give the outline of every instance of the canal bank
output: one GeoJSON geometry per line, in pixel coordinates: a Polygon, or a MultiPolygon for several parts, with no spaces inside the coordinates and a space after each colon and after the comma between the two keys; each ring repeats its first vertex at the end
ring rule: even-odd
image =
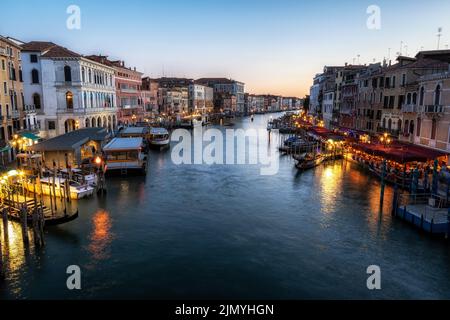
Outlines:
{"type": "MultiPolygon", "coordinates": [[[[1,298],[67,298],[74,299],[97,298],[252,298],[256,299],[363,298],[447,298],[450,291],[450,252],[446,243],[430,239],[391,215],[390,208],[393,190],[386,187],[384,212],[379,212],[380,190],[379,179],[370,176],[350,162],[332,162],[300,174],[291,157],[280,157],[279,173],[273,176],[261,176],[259,166],[213,166],[199,165],[177,166],[171,162],[170,151],[160,152],[151,151],[147,177],[115,177],[108,179],[108,195],[78,202],[79,218],[71,223],[46,229],[46,247],[41,250],[23,248],[19,225],[12,223],[9,228],[9,241],[5,243],[2,231],[2,246],[7,275],[1,287],[1,298]],[[66,287],[66,267],[75,264],[80,265],[82,272],[82,291],[69,291],[66,287]],[[374,264],[379,265],[382,271],[382,290],[374,292],[366,289],[367,267],[374,264]]],[[[236,122],[236,128],[265,128],[269,115],[256,115],[252,123],[249,117],[236,122]]]]}

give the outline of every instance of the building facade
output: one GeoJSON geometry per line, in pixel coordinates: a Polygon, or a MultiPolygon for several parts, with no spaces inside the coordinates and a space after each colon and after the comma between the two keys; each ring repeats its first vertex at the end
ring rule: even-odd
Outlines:
{"type": "Polygon", "coordinates": [[[23,84],[21,47],[16,43],[6,38],[0,36],[0,127],[0,163],[4,165],[13,159],[15,155],[14,150],[11,146],[15,134],[21,130],[30,129],[34,126],[34,116],[32,121],[29,126],[25,111],[23,84]]]}
{"type": "Polygon", "coordinates": [[[117,124],[114,69],[84,57],[79,54],[57,45],[49,42],[31,42],[23,45],[23,74],[25,86],[25,105],[34,105],[37,115],[37,127],[42,138],[48,138],[67,133],[80,128],[89,127],[104,127],[113,130],[117,124]]]}
{"type": "Polygon", "coordinates": [[[148,77],[144,77],[142,80],[142,93],[141,91],[143,105],[144,109],[144,116],[147,118],[157,115],[159,112],[158,95],[159,85],[157,81],[148,77]]]}
{"type": "Polygon", "coordinates": [[[215,111],[223,110],[225,112],[236,113],[243,114],[245,109],[245,100],[244,96],[245,88],[245,84],[241,82],[235,80],[223,78],[203,78],[196,80],[196,83],[209,87],[212,87],[214,90],[215,111]]]}
{"type": "Polygon", "coordinates": [[[144,106],[142,100],[142,95],[141,91],[142,83],[142,73],[133,68],[126,67],[125,62],[116,60],[115,61],[109,60],[107,56],[97,55],[86,56],[89,59],[111,68],[114,70],[115,87],[116,99],[117,103],[118,123],[126,125],[144,121],[144,106]]]}

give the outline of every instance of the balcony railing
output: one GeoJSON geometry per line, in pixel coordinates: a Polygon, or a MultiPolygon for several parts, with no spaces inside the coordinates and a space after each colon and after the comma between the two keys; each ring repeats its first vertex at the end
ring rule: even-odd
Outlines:
{"type": "Polygon", "coordinates": [[[426,106],[421,106],[421,112],[426,113],[443,113],[444,111],[444,106],[440,105],[424,105],[426,106]]]}
{"type": "Polygon", "coordinates": [[[14,119],[18,119],[20,116],[20,112],[17,110],[12,110],[12,118],[14,119]]]}
{"type": "Polygon", "coordinates": [[[418,111],[418,109],[417,105],[413,104],[404,104],[402,107],[402,112],[407,113],[417,113],[418,111]]]}

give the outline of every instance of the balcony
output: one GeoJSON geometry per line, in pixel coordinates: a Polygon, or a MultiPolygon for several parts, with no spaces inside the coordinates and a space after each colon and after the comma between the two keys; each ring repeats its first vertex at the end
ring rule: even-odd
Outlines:
{"type": "Polygon", "coordinates": [[[120,88],[120,91],[123,93],[134,94],[138,93],[138,90],[136,89],[124,88],[120,88]]]}
{"type": "Polygon", "coordinates": [[[24,113],[28,115],[28,114],[32,114],[36,113],[36,109],[34,105],[25,105],[24,109],[24,113]]]}
{"type": "Polygon", "coordinates": [[[426,106],[421,106],[421,112],[425,113],[426,114],[439,114],[444,112],[444,106],[440,105],[424,105],[426,106]]]}
{"type": "Polygon", "coordinates": [[[402,107],[401,111],[404,113],[416,113],[418,112],[418,108],[417,105],[413,104],[404,104],[402,107]]]}
{"type": "Polygon", "coordinates": [[[17,110],[12,110],[12,117],[13,119],[17,119],[20,118],[20,112],[17,110]]]}

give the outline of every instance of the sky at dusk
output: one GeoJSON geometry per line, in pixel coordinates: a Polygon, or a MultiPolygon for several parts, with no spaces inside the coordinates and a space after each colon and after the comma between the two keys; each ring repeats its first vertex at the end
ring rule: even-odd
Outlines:
{"type": "Polygon", "coordinates": [[[392,48],[390,56],[394,60],[403,40],[402,53],[412,56],[422,47],[427,50],[437,49],[437,29],[442,26],[441,49],[450,44],[450,1],[446,0],[370,0],[311,1],[291,0],[229,0],[225,1],[187,0],[155,1],[86,1],[82,0],[62,1],[34,1],[2,0],[2,11],[7,12],[0,21],[0,34],[17,38],[24,41],[40,40],[54,42],[82,54],[106,54],[112,59],[124,60],[128,66],[135,67],[150,77],[173,76],[194,78],[214,76],[232,78],[245,82],[247,92],[262,94],[269,93],[293,96],[303,96],[308,93],[314,75],[322,70],[324,65],[339,65],[356,62],[365,63],[382,60],[392,48]],[[67,7],[73,4],[81,8],[81,30],[66,29],[67,7]],[[369,5],[378,5],[381,10],[381,30],[371,30],[365,25],[369,15],[366,11],[369,5]]]}

